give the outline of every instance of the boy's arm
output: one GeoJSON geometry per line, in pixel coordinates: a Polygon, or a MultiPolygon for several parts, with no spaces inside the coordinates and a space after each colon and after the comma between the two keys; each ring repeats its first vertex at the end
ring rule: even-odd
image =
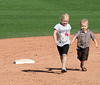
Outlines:
{"type": "Polygon", "coordinates": [[[79,34],[80,36],[80,31],[78,31],[73,38],[71,42],[71,45],[73,43],[76,38],[78,38],[79,34]]]}
{"type": "Polygon", "coordinates": [[[94,40],[96,47],[97,48],[98,48],[98,44],[96,39],[94,39],[94,40]]]}
{"type": "Polygon", "coordinates": [[[55,44],[58,45],[59,43],[57,40],[57,30],[54,29],[53,36],[55,44]]]}
{"type": "Polygon", "coordinates": [[[96,48],[98,47],[98,44],[95,36],[93,32],[91,30],[91,37],[94,42],[95,42],[96,48]]]}
{"type": "Polygon", "coordinates": [[[71,45],[73,43],[76,38],[76,36],[74,36],[73,40],[72,38],[71,45]]]}

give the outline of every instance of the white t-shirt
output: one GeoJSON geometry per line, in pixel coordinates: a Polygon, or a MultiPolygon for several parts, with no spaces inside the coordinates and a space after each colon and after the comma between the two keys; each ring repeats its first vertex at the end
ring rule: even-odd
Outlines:
{"type": "Polygon", "coordinates": [[[57,30],[57,41],[59,42],[58,46],[62,47],[63,46],[66,44],[70,44],[69,32],[71,29],[71,28],[70,24],[68,24],[65,26],[61,25],[61,23],[59,23],[55,25],[54,28],[55,29],[57,30]]]}

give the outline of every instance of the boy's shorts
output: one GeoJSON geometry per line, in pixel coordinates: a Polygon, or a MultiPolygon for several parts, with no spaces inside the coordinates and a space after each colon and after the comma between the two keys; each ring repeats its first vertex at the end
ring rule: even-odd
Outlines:
{"type": "Polygon", "coordinates": [[[77,57],[80,61],[85,60],[89,59],[88,58],[89,52],[89,47],[83,48],[85,49],[78,47],[77,48],[77,53],[78,57],[77,57]]]}
{"type": "Polygon", "coordinates": [[[61,55],[65,54],[67,55],[69,48],[69,44],[64,45],[63,47],[57,46],[60,56],[63,56],[61,55]]]}

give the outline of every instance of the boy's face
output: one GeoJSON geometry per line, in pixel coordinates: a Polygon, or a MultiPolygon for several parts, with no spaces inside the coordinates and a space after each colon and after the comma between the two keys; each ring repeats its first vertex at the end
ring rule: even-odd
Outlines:
{"type": "Polygon", "coordinates": [[[81,26],[81,29],[85,32],[86,31],[88,27],[88,23],[81,23],[80,28],[81,26]]]}
{"type": "Polygon", "coordinates": [[[65,26],[68,24],[69,18],[66,18],[61,20],[62,21],[62,25],[65,26]]]}

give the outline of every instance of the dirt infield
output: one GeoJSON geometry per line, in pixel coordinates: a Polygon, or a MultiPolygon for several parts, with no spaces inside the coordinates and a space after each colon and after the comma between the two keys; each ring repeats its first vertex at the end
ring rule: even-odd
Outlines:
{"type": "MultiPolygon", "coordinates": [[[[71,47],[70,45],[70,49],[68,54],[67,63],[68,72],[63,74],[61,74],[61,65],[59,55],[55,43],[54,45],[53,37],[51,36],[47,36],[45,37],[34,37],[24,38],[6,39],[1,39],[0,42],[0,85],[100,85],[100,46],[99,44],[99,48],[95,48],[95,45],[93,41],[91,42],[90,49],[89,60],[88,58],[87,67],[88,71],[87,72],[83,72],[80,70],[80,66],[79,61],[77,58],[76,49],[76,43],[75,41],[71,47]],[[35,60],[36,63],[32,64],[13,64],[14,60],[18,60],[19,59],[30,59],[35,60]]],[[[98,44],[100,43],[100,34],[95,34],[97,38],[98,44]]],[[[72,38],[74,36],[71,36],[71,40],[72,38]]]]}

